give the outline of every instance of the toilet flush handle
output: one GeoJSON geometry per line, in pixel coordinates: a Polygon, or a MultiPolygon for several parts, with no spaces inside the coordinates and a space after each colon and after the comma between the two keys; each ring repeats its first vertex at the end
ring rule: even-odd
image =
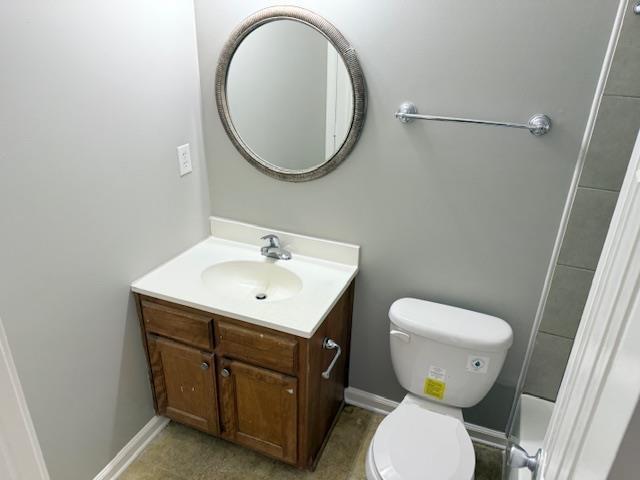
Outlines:
{"type": "Polygon", "coordinates": [[[326,370],[322,374],[323,379],[329,379],[332,370],[341,354],[341,347],[333,340],[326,336],[323,341],[322,348],[329,350],[337,350],[330,364],[326,370]]]}
{"type": "Polygon", "coordinates": [[[411,338],[410,334],[408,334],[399,330],[395,330],[393,329],[391,330],[390,331],[390,336],[398,339],[406,343],[409,343],[411,338]]]}

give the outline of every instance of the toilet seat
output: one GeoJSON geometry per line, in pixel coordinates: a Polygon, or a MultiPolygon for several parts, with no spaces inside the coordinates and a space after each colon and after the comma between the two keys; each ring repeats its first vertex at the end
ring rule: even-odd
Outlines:
{"type": "Polygon", "coordinates": [[[382,480],[472,480],[475,467],[475,455],[470,438],[462,422],[450,416],[433,412],[418,404],[403,401],[398,407],[381,422],[373,438],[369,454],[368,463],[370,467],[375,467],[376,476],[382,480]]]}

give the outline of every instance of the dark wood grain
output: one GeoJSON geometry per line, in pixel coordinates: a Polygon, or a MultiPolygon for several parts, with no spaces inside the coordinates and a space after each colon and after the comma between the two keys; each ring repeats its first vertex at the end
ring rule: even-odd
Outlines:
{"type": "Polygon", "coordinates": [[[215,383],[215,367],[213,354],[201,351],[155,335],[148,335],[148,341],[155,388],[159,413],[179,422],[209,433],[219,433],[218,422],[217,401],[215,383]]]}
{"type": "Polygon", "coordinates": [[[204,350],[213,351],[213,319],[211,315],[203,312],[197,312],[154,300],[142,299],[141,304],[146,331],[167,337],[204,350]]]}
{"type": "Polygon", "coordinates": [[[297,378],[244,363],[236,360],[222,359],[219,368],[219,382],[224,434],[229,439],[270,456],[292,464],[297,463],[297,378]],[[223,372],[229,372],[227,377],[223,372]]]}
{"type": "Polygon", "coordinates": [[[307,406],[307,415],[300,428],[306,433],[307,443],[305,450],[306,458],[301,460],[306,468],[313,468],[316,464],[326,439],[343,404],[344,398],[344,390],[348,380],[347,373],[350,345],[351,315],[353,299],[353,283],[337,303],[313,336],[307,343],[307,356],[306,361],[308,378],[305,383],[306,389],[305,395],[307,406]],[[323,341],[326,337],[331,338],[342,347],[342,354],[331,372],[330,379],[322,378],[322,373],[330,364],[336,352],[322,348],[323,341]]]}
{"type": "Polygon", "coordinates": [[[294,336],[238,321],[216,316],[216,339],[217,343],[216,352],[222,356],[242,360],[287,374],[297,374],[297,353],[298,339],[294,336]]]}
{"type": "Polygon", "coordinates": [[[151,388],[155,413],[159,414],[153,373],[151,368],[152,362],[151,362],[144,319],[142,311],[142,297],[138,293],[133,295],[135,302],[136,309],[138,316],[142,343],[146,360],[147,360],[148,378],[151,388]]]}
{"type": "Polygon", "coordinates": [[[203,431],[220,435],[229,440],[303,469],[314,469],[343,404],[344,389],[347,385],[354,286],[353,281],[309,340],[308,339],[140,295],[135,295],[143,333],[143,342],[150,367],[156,412],[203,431]],[[342,354],[327,380],[321,374],[328,366],[337,351],[321,348],[325,337],[331,338],[342,347],[342,354]],[[203,361],[211,366],[205,370],[200,369],[203,361]],[[221,375],[225,367],[230,375],[221,375]]]}

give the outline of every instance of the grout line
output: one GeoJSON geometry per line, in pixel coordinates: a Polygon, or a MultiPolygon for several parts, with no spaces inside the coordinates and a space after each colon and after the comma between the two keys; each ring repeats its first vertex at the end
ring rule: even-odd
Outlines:
{"type": "Polygon", "coordinates": [[[621,94],[609,93],[604,93],[603,96],[608,97],[612,97],[629,98],[633,99],[640,100],[640,96],[630,95],[621,94]]]}
{"type": "Polygon", "coordinates": [[[526,392],[523,394],[545,401],[550,402],[555,404],[556,403],[556,399],[552,399],[542,396],[541,395],[537,393],[526,392]]]}
{"type": "Polygon", "coordinates": [[[547,332],[543,330],[540,329],[538,333],[545,333],[543,334],[552,336],[569,340],[573,341],[571,342],[575,341],[575,337],[569,337],[562,335],[561,335],[554,333],[547,332]]]}
{"type": "Polygon", "coordinates": [[[593,269],[585,267],[577,266],[569,264],[563,263],[558,262],[557,265],[567,267],[584,271],[589,271],[587,272],[595,273],[595,269],[593,269]]]}
{"type": "Polygon", "coordinates": [[[577,189],[584,189],[600,191],[604,191],[619,194],[621,190],[610,189],[598,187],[584,186],[579,184],[577,189]]]}

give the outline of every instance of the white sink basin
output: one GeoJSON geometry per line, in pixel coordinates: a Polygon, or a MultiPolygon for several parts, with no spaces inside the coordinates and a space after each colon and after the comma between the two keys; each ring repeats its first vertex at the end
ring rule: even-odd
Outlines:
{"type": "Polygon", "coordinates": [[[359,246],[352,245],[279,231],[219,218],[211,217],[212,235],[132,283],[132,290],[140,294],[193,308],[202,311],[266,327],[305,338],[310,338],[351,283],[358,270],[359,246]],[[283,246],[293,254],[289,261],[268,259],[261,255],[261,248],[265,243],[261,238],[269,233],[278,235],[283,246]],[[261,294],[266,296],[261,300],[255,297],[261,294]]]}
{"type": "Polygon", "coordinates": [[[269,302],[284,300],[297,295],[302,289],[302,281],[298,275],[269,261],[228,261],[213,265],[203,271],[201,277],[205,286],[218,294],[242,300],[269,302]]]}

